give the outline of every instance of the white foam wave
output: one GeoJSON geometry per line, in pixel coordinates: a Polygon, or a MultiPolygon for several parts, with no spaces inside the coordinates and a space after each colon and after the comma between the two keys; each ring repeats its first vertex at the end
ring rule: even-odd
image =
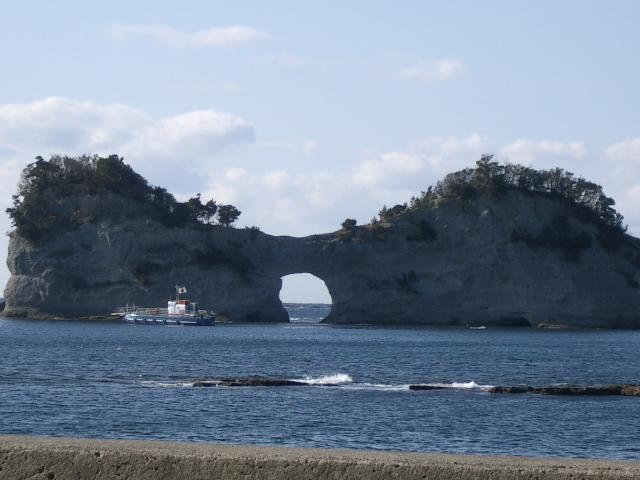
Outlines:
{"type": "MultiPolygon", "coordinates": [[[[328,375],[313,377],[308,375],[302,378],[294,378],[290,380],[306,383],[309,385],[324,386],[337,386],[344,389],[353,390],[387,391],[389,392],[410,390],[410,384],[390,384],[368,383],[354,383],[352,377],[345,373],[334,373],[328,375]]],[[[479,384],[474,381],[468,382],[436,383],[426,383],[422,385],[440,388],[457,389],[464,389],[488,391],[493,386],[479,384]]],[[[146,387],[167,388],[180,388],[193,387],[193,382],[185,381],[177,381],[173,382],[165,381],[153,381],[149,380],[140,382],[141,385],[146,387]]]]}
{"type": "Polygon", "coordinates": [[[494,386],[492,385],[483,385],[479,384],[474,381],[464,382],[440,383],[428,383],[424,385],[431,386],[440,388],[463,389],[467,389],[488,390],[494,386]]]}
{"type": "Polygon", "coordinates": [[[171,382],[149,381],[140,381],[141,385],[148,387],[174,388],[193,387],[193,382],[171,382]]]}
{"type": "Polygon", "coordinates": [[[356,390],[379,391],[388,391],[392,392],[397,391],[409,391],[409,384],[384,384],[362,383],[353,383],[355,384],[345,385],[343,388],[350,390],[356,390]]]}
{"type": "Polygon", "coordinates": [[[349,384],[353,382],[352,376],[342,373],[335,373],[333,374],[317,377],[306,376],[300,379],[292,379],[292,380],[306,383],[310,385],[336,385],[349,384]]]}

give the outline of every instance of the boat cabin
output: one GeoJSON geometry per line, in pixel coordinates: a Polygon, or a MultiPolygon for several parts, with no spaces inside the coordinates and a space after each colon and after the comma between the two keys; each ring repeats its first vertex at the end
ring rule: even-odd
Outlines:
{"type": "Polygon", "coordinates": [[[197,303],[193,303],[187,300],[178,300],[176,301],[169,301],[168,306],[167,313],[170,315],[179,315],[194,314],[198,312],[197,303]]]}

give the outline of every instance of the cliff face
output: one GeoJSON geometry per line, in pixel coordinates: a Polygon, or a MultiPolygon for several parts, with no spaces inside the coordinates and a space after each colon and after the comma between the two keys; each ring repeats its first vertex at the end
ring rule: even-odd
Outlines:
{"type": "Polygon", "coordinates": [[[210,308],[235,321],[289,321],[280,301],[281,276],[308,271],[325,281],[334,302],[326,322],[339,323],[536,326],[542,323],[583,327],[640,328],[640,250],[636,239],[604,230],[598,224],[577,217],[568,202],[540,195],[511,191],[499,197],[483,194],[470,201],[442,201],[436,208],[410,211],[374,225],[301,238],[271,236],[258,231],[198,225],[172,229],[139,217],[116,223],[89,223],[34,244],[13,233],[10,240],[8,265],[12,274],[4,293],[6,304],[4,315],[51,316],[69,317],[103,315],[126,303],[149,306],[163,305],[176,282],[187,284],[191,295],[205,308],[210,308]]]}

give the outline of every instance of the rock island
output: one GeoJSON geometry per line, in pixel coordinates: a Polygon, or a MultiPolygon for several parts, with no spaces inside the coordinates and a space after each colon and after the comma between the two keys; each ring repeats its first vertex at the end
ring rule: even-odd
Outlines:
{"type": "Polygon", "coordinates": [[[234,206],[201,201],[199,196],[180,203],[164,188],[152,186],[116,155],[72,158],[55,156],[48,161],[39,157],[24,170],[12,208],[7,210],[13,221],[7,261],[11,275],[4,293],[6,305],[3,315],[36,318],[72,318],[108,315],[115,307],[131,303],[155,305],[166,299],[168,289],[178,281],[189,282],[191,292],[205,305],[232,321],[263,322],[288,322],[288,315],[280,300],[281,277],[288,274],[308,272],[324,280],[334,302],[325,322],[337,324],[394,324],[640,328],[640,241],[626,233],[622,218],[600,186],[560,169],[540,171],[525,166],[497,163],[485,155],[474,167],[453,173],[408,202],[384,209],[367,225],[346,218],[338,231],[299,238],[269,235],[256,228],[235,228],[231,226],[240,213],[234,206]]]}

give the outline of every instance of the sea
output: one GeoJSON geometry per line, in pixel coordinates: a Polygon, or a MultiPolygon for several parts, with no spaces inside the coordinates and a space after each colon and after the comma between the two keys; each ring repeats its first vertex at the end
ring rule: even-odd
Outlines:
{"type": "Polygon", "coordinates": [[[174,327],[131,325],[114,322],[0,320],[0,434],[61,436],[400,451],[622,459],[640,459],[640,397],[563,397],[559,396],[492,394],[487,391],[491,385],[519,385],[640,383],[640,331],[590,330],[544,330],[496,328],[473,330],[458,328],[381,327],[362,325],[346,327],[318,323],[329,313],[329,305],[287,304],[291,324],[221,324],[214,327],[174,327]],[[250,376],[304,380],[310,385],[287,387],[195,387],[193,381],[250,376]],[[447,388],[427,391],[408,390],[411,383],[437,384],[447,388]]]}

